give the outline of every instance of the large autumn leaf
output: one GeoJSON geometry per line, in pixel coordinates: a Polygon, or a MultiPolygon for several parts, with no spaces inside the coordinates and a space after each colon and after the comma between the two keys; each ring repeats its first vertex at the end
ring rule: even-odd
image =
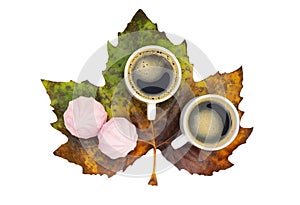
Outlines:
{"type": "MultiPolygon", "coordinates": [[[[174,45],[166,36],[165,33],[158,31],[157,25],[151,22],[141,10],[139,10],[123,32],[119,33],[118,40],[118,46],[114,46],[108,42],[107,47],[109,58],[103,75],[106,83],[104,87],[97,87],[86,81],[81,83],[69,82],[55,82],[42,80],[43,84],[47,91],[51,100],[51,104],[57,117],[57,121],[51,125],[68,137],[68,141],[57,149],[54,154],[66,159],[71,162],[78,164],[83,167],[83,173],[113,176],[117,171],[124,170],[136,160],[145,154],[152,148],[154,152],[153,171],[149,184],[153,185],[157,185],[157,181],[155,173],[156,157],[156,150],[160,149],[164,157],[180,169],[185,169],[191,173],[210,175],[215,171],[228,168],[233,165],[228,160],[228,156],[241,144],[245,142],[251,133],[252,128],[240,128],[239,133],[234,142],[227,147],[221,150],[212,152],[207,152],[199,149],[188,143],[179,149],[175,150],[170,146],[171,142],[180,134],[179,125],[179,118],[182,107],[191,99],[196,96],[200,96],[209,93],[214,93],[224,96],[233,102],[237,109],[241,100],[240,93],[242,86],[242,68],[228,74],[216,74],[200,82],[195,83],[193,80],[193,66],[190,64],[187,53],[187,46],[185,41],[178,45],[174,45]],[[150,122],[147,118],[146,113],[146,104],[131,97],[126,88],[123,79],[123,73],[126,62],[130,55],[137,49],[147,45],[158,45],[167,48],[177,57],[182,69],[182,83],[177,93],[167,101],[157,105],[157,113],[156,120],[150,122]],[[98,101],[102,103],[108,113],[108,118],[117,117],[125,117],[137,126],[139,136],[137,146],[125,157],[112,160],[98,149],[98,141],[96,137],[85,140],[78,139],[76,136],[72,136],[65,127],[63,120],[63,115],[70,101],[79,96],[93,97],[98,101]]],[[[239,111],[241,118],[243,113],[239,111]]]]}

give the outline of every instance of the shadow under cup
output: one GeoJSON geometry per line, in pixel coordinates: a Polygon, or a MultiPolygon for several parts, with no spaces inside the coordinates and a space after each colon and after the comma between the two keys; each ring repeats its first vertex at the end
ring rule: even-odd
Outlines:
{"type": "Polygon", "coordinates": [[[192,144],[202,149],[207,150],[218,150],[223,148],[230,144],[235,138],[238,132],[239,126],[239,118],[237,110],[231,102],[225,98],[217,95],[204,95],[191,101],[183,111],[181,115],[181,129],[184,134],[192,144]]]}

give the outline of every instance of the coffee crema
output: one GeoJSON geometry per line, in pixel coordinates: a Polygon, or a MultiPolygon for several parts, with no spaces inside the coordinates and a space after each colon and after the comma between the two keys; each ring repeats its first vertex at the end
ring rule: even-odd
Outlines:
{"type": "Polygon", "coordinates": [[[178,70],[179,70],[175,61],[170,55],[162,51],[154,49],[149,49],[135,54],[129,64],[128,71],[128,78],[130,85],[135,92],[142,97],[146,99],[153,100],[158,100],[163,98],[169,95],[175,88],[178,83],[178,70]]]}

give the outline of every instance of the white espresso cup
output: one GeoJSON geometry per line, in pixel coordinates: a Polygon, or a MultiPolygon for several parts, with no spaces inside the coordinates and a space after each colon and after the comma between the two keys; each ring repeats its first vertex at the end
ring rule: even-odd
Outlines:
{"type": "Polygon", "coordinates": [[[141,48],[135,51],[129,58],[125,66],[124,72],[124,76],[125,84],[130,94],[139,100],[143,102],[147,103],[147,116],[148,120],[155,120],[156,116],[156,104],[167,100],[175,94],[179,87],[181,82],[181,68],[179,63],[177,59],[174,54],[170,51],[162,47],[154,45],[150,45],[141,48]]]}
{"type": "Polygon", "coordinates": [[[187,103],[183,109],[181,113],[180,120],[180,127],[182,135],[176,138],[171,144],[174,149],[182,147],[185,143],[189,142],[193,145],[199,148],[204,150],[211,151],[219,150],[231,144],[236,137],[238,133],[239,129],[239,117],[238,112],[234,105],[227,99],[219,95],[209,94],[194,98],[187,103]]]}

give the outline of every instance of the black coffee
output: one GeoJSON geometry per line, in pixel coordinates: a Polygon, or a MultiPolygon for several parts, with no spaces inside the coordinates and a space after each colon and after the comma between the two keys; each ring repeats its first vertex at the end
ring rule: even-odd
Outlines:
{"type": "Polygon", "coordinates": [[[161,98],[171,90],[175,82],[175,75],[173,67],[170,58],[165,54],[161,52],[153,52],[151,53],[147,53],[140,56],[131,66],[130,78],[134,89],[140,94],[151,99],[157,99],[161,98]]]}
{"type": "Polygon", "coordinates": [[[199,104],[192,111],[190,115],[188,125],[189,125],[189,129],[191,133],[196,139],[202,143],[207,143],[212,144],[217,143],[224,139],[228,133],[230,129],[232,124],[231,120],[230,115],[222,105],[214,102],[207,101],[199,104]]]}

